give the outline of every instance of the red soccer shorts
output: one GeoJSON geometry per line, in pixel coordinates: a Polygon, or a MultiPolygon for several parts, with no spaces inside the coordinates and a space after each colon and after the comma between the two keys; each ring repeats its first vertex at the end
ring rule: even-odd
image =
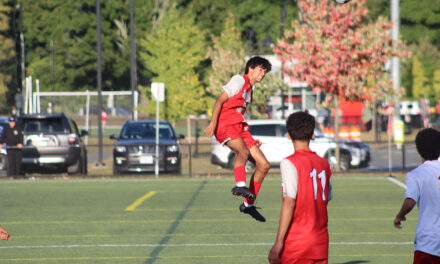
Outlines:
{"type": "Polygon", "coordinates": [[[440,258],[439,256],[435,256],[421,251],[415,251],[414,254],[414,264],[436,264],[440,263],[440,258]]]}
{"type": "MultiPolygon", "coordinates": [[[[317,260],[309,259],[292,259],[285,263],[294,264],[328,264],[328,259],[317,260]]],[[[284,263],[283,260],[282,263],[284,263]]]]}
{"type": "Polygon", "coordinates": [[[223,126],[219,125],[215,134],[217,141],[223,145],[227,143],[229,141],[235,139],[242,138],[244,142],[249,149],[255,145],[256,141],[248,131],[249,127],[246,123],[240,123],[236,124],[223,126]]]}

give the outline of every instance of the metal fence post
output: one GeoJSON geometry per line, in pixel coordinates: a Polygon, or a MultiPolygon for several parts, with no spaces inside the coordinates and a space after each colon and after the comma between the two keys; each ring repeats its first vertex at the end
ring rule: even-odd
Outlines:
{"type": "Polygon", "coordinates": [[[191,142],[189,142],[188,145],[188,153],[189,169],[189,176],[192,177],[192,159],[191,146],[191,142]]]}

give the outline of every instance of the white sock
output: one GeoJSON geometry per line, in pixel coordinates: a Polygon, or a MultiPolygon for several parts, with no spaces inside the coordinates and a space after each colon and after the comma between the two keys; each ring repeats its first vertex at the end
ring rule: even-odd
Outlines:
{"type": "Polygon", "coordinates": [[[236,187],[246,187],[246,183],[242,181],[236,183],[236,187]]]}
{"type": "Polygon", "coordinates": [[[246,202],[244,202],[245,207],[250,207],[255,206],[253,204],[249,204],[246,202]]]}

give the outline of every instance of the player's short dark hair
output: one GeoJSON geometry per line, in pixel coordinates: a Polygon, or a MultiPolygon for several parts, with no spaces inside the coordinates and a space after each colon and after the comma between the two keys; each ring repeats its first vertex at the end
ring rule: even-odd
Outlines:
{"type": "Polygon", "coordinates": [[[313,137],[315,126],[315,118],[307,112],[303,111],[300,111],[290,114],[286,122],[286,128],[292,140],[311,140],[313,137]]]}
{"type": "Polygon", "coordinates": [[[270,62],[266,59],[258,56],[254,56],[247,61],[245,69],[245,74],[248,74],[249,70],[249,68],[251,68],[253,69],[258,66],[261,66],[262,69],[266,70],[266,73],[270,72],[272,66],[270,62]]]}
{"type": "Polygon", "coordinates": [[[423,129],[417,133],[415,141],[417,150],[421,157],[425,159],[426,160],[435,160],[439,158],[440,152],[440,131],[437,130],[432,128],[425,128],[427,129],[423,129]]]}

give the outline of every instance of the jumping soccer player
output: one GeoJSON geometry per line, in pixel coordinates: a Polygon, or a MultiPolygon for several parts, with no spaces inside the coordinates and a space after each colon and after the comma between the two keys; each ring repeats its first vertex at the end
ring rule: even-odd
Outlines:
{"type": "Polygon", "coordinates": [[[293,144],[295,152],[283,160],[280,165],[282,180],[282,204],[278,231],[275,243],[270,251],[268,258],[271,264],[288,263],[324,264],[328,263],[328,249],[329,245],[327,204],[331,197],[331,187],[330,183],[331,175],[330,167],[326,159],[322,158],[310,150],[309,145],[314,133],[315,125],[315,118],[308,113],[300,111],[289,115],[286,125],[288,135],[293,144]]]}
{"type": "Polygon", "coordinates": [[[417,264],[422,263],[440,263],[440,209],[439,205],[440,197],[440,163],[439,159],[440,151],[440,132],[432,128],[427,128],[418,132],[415,141],[417,150],[423,163],[406,175],[406,181],[407,189],[405,193],[405,199],[401,208],[394,220],[394,227],[401,229],[401,222],[406,220],[405,216],[413,209],[416,204],[418,205],[418,219],[414,243],[414,259],[413,263],[417,264]]]}
{"type": "Polygon", "coordinates": [[[234,164],[235,187],[231,189],[233,194],[245,197],[244,203],[239,206],[239,210],[243,213],[248,214],[258,221],[264,222],[265,218],[255,209],[254,202],[261,186],[262,182],[270,167],[269,163],[259,147],[261,142],[255,140],[248,131],[249,127],[243,115],[245,114],[246,108],[252,101],[253,85],[262,81],[267,73],[271,70],[271,65],[269,61],[261,57],[256,56],[249,59],[246,64],[244,75],[235,75],[231,79],[222,89],[222,93],[215,103],[213,108],[211,121],[204,131],[207,137],[214,135],[219,143],[225,144],[236,153],[234,164]],[[250,154],[255,161],[256,168],[254,173],[250,180],[249,188],[246,187],[246,173],[245,166],[250,154]]]}

